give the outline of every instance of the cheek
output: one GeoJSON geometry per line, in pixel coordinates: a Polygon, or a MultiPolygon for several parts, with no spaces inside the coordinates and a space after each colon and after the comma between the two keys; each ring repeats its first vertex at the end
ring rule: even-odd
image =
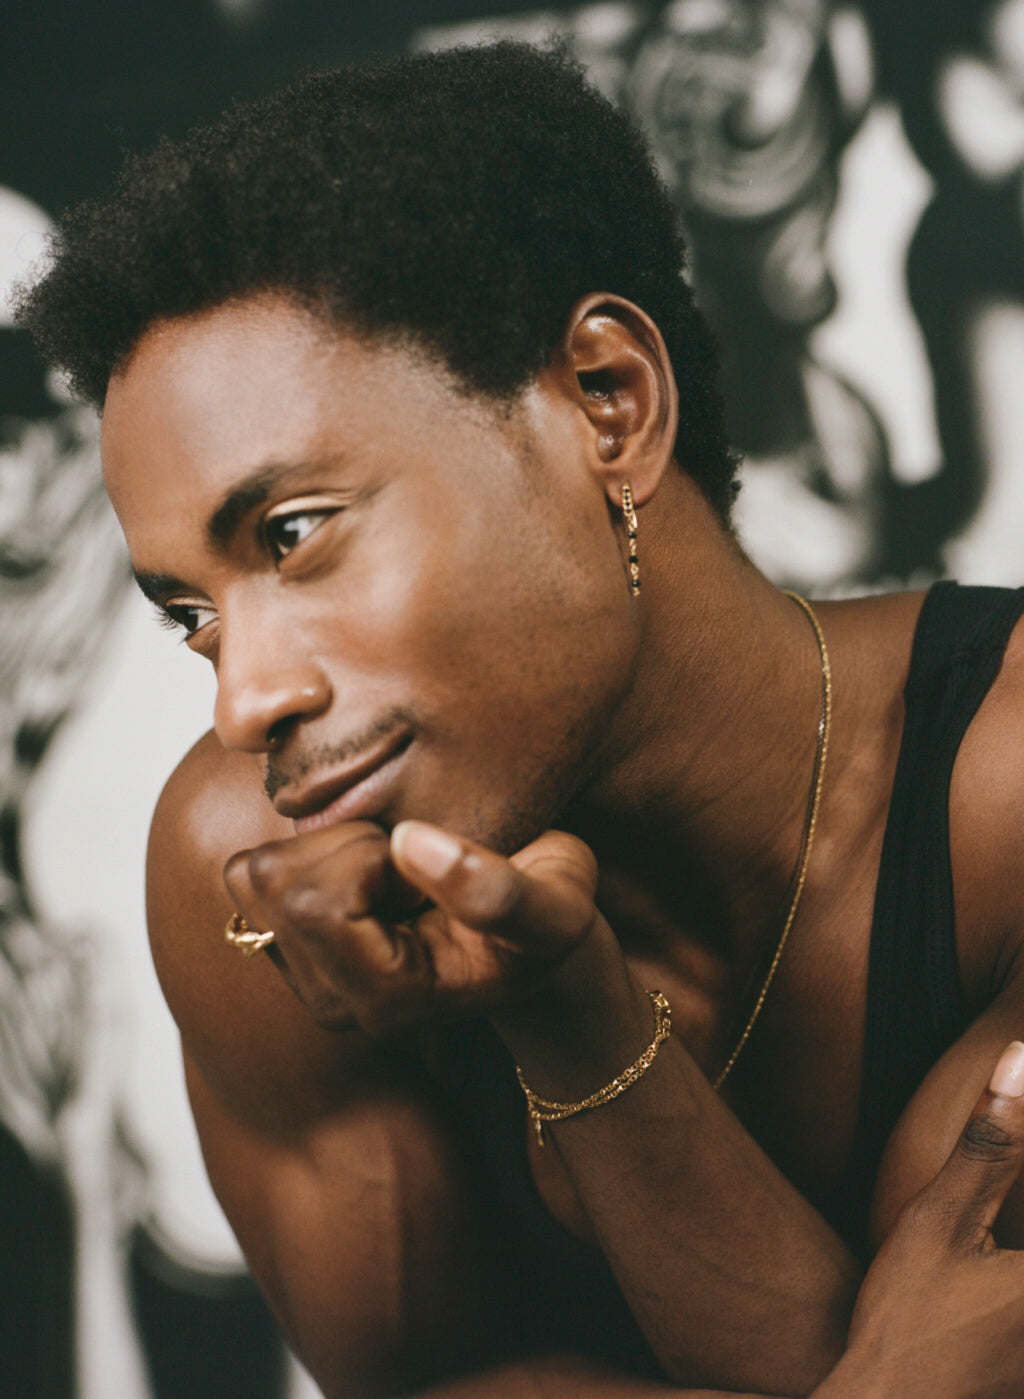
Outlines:
{"type": "Polygon", "coordinates": [[[400,619],[409,653],[438,671],[470,667],[484,685],[496,679],[528,686],[540,681],[553,668],[562,669],[587,653],[602,650],[604,635],[619,633],[630,599],[610,530],[604,538],[574,521],[562,522],[550,510],[504,510],[446,522],[443,527],[412,540],[400,560],[382,576],[375,592],[382,613],[400,619]]]}
{"type": "Polygon", "coordinates": [[[519,735],[528,727],[565,726],[567,712],[592,707],[604,690],[620,691],[631,668],[636,613],[611,524],[591,502],[584,510],[562,511],[539,499],[459,499],[443,508],[438,491],[384,512],[350,540],[342,567],[321,586],[322,609],[314,643],[335,669],[337,685],[346,696],[368,702],[373,692],[385,691],[390,703],[413,706],[421,715],[462,712],[463,731],[472,724],[519,735]]]}
{"type": "Polygon", "coordinates": [[[571,532],[562,532],[556,544],[536,528],[515,534],[507,530],[486,541],[472,557],[441,560],[435,577],[445,577],[445,588],[436,592],[424,586],[410,595],[410,611],[418,620],[407,642],[418,680],[435,705],[443,706],[464,732],[472,725],[479,727],[487,750],[541,748],[567,742],[573,726],[589,727],[589,717],[604,711],[629,681],[634,643],[628,588],[614,551],[596,563],[591,540],[572,541],[571,532]]]}

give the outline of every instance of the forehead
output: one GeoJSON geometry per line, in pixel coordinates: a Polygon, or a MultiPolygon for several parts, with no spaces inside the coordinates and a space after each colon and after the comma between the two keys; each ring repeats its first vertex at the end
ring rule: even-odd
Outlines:
{"type": "Polygon", "coordinates": [[[399,452],[426,435],[444,436],[461,415],[480,424],[496,415],[482,403],[459,393],[442,367],[423,354],[402,346],[364,340],[337,330],[287,300],[266,297],[224,306],[199,315],[158,323],[147,332],[110,385],[104,407],[101,442],[106,485],[129,539],[141,520],[161,512],[197,507],[232,481],[269,466],[374,450],[399,452]]]}

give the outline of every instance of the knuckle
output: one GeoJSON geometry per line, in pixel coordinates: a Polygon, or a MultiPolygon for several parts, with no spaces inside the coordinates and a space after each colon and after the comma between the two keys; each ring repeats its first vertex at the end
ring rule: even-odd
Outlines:
{"type": "Polygon", "coordinates": [[[335,992],[322,988],[304,998],[304,1003],[310,1017],[318,1027],[328,1030],[337,1030],[349,1028],[356,1022],[350,999],[342,997],[335,992]]]}
{"type": "Polygon", "coordinates": [[[591,849],[580,838],[565,832],[547,832],[524,851],[511,857],[511,862],[517,867],[535,877],[552,879],[560,883],[570,883],[591,896],[596,888],[598,876],[597,860],[591,849]]]}
{"type": "Polygon", "coordinates": [[[227,860],[223,868],[223,879],[228,891],[237,897],[243,894],[249,883],[249,851],[241,851],[234,854],[227,860]]]}
{"type": "Polygon", "coordinates": [[[564,931],[564,938],[574,946],[582,942],[594,931],[600,916],[593,904],[588,901],[573,907],[569,910],[564,931]]]}
{"type": "Polygon", "coordinates": [[[989,1115],[983,1114],[971,1119],[960,1137],[960,1153],[970,1161],[1003,1162],[1011,1159],[1019,1152],[1020,1140],[1002,1124],[989,1115]]]}
{"type": "MultiPolygon", "coordinates": [[[[510,867],[504,867],[485,879],[469,878],[460,892],[460,912],[470,923],[491,924],[502,924],[514,918],[522,899],[523,889],[522,877],[512,871],[510,867]]],[[[472,877],[475,873],[470,865],[466,872],[472,877]]]]}
{"type": "Polygon", "coordinates": [[[347,917],[365,916],[385,895],[390,870],[389,849],[383,837],[376,841],[364,836],[359,853],[360,859],[339,892],[344,900],[347,917]]]}
{"type": "Polygon", "coordinates": [[[327,909],[322,891],[315,885],[309,882],[303,881],[289,884],[283,891],[280,898],[281,909],[288,924],[299,928],[318,923],[323,919],[327,909]]]}
{"type": "Polygon", "coordinates": [[[259,847],[248,853],[248,876],[254,890],[263,895],[273,895],[282,885],[286,878],[286,867],[280,850],[276,844],[268,844],[259,847]]]}
{"type": "Polygon", "coordinates": [[[936,1237],[943,1231],[947,1221],[945,1203],[941,1198],[936,1198],[933,1192],[926,1190],[913,1198],[903,1207],[897,1219],[892,1235],[894,1242],[904,1249],[914,1241],[936,1237]]]}
{"type": "Polygon", "coordinates": [[[886,1242],[886,1246],[903,1267],[911,1267],[916,1273],[934,1264],[947,1255],[951,1240],[963,1223],[963,1209],[961,1204],[933,1188],[927,1187],[903,1207],[886,1242]]]}
{"type": "Polygon", "coordinates": [[[591,895],[596,887],[598,878],[598,863],[596,857],[590,847],[577,837],[567,834],[565,838],[569,844],[568,848],[578,881],[591,895]]]}

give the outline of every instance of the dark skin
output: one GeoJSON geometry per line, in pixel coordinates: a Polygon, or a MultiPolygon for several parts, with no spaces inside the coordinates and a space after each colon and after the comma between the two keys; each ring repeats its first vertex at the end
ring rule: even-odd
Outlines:
{"type": "MultiPolygon", "coordinates": [[[[912,1360],[936,1389],[942,1355],[934,1336],[912,1352],[924,1301],[904,1300],[889,1271],[867,1300],[895,1324],[844,1351],[861,1272],[814,1206],[842,1171],[854,1127],[870,911],[902,719],[901,697],[919,595],[821,606],[836,688],[829,770],[804,900],[762,1016],[722,1094],[709,1087],[742,1030],[780,933],[811,780],[820,693],[818,647],[802,613],[755,571],[673,458],[676,394],[659,332],[637,307],[597,294],[574,307],[559,354],[510,407],[464,396],[434,363],[404,348],[358,343],[273,296],[152,328],[111,383],[104,414],[104,471],[141,583],[218,670],[216,725],[171,779],[154,820],[149,877],[150,926],[158,972],[182,1032],[189,1088],[211,1181],[288,1335],[328,1395],[388,1395],[423,1387],[434,1375],[469,1370],[454,1393],[498,1394],[486,1365],[494,1237],[502,1230],[453,1141],[424,1072],[433,1027],[455,1014],[487,1014],[539,1093],[572,1101],[614,1077],[651,1039],[650,986],[669,997],[674,1032],[646,1076],[613,1103],[551,1127],[548,1148],[530,1148],[537,1188],[555,1217],[602,1248],[670,1381],[770,1394],[870,1395],[912,1360]],[[628,479],[640,514],[643,593],[629,595],[618,499],[628,479]],[[277,937],[251,965],[221,939],[232,908],[277,937]]],[[[1024,654],[1017,634],[955,766],[950,819],[962,975],[977,1021],[922,1085],[892,1140],[874,1198],[878,1238],[944,1163],[1001,1050],[1023,1027],[1019,806],[1024,768],[1008,739],[1024,696],[1024,654]]],[[[595,1380],[586,1356],[508,1372],[509,1393],[664,1393],[620,1376],[595,1380]]],[[[970,1272],[989,1344],[1014,1332],[1000,1296],[970,1272]]],[[[1006,1243],[1017,1244],[1018,1189],[1002,1214],[1006,1243]]]]}

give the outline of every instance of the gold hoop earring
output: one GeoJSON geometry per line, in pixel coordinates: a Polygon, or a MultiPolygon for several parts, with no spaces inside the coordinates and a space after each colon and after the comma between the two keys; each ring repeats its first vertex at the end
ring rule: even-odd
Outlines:
{"type": "Polygon", "coordinates": [[[630,591],[635,598],[640,592],[640,582],[639,563],[636,544],[638,524],[629,482],[623,482],[621,489],[621,506],[625,524],[628,544],[628,564],[630,591]]]}

